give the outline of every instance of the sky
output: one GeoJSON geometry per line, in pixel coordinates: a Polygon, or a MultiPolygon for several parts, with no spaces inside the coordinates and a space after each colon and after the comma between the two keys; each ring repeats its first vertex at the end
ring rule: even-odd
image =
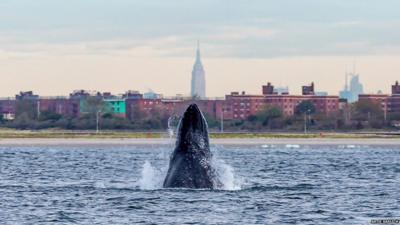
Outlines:
{"type": "Polygon", "coordinates": [[[261,85],[271,82],[276,86],[288,86],[291,93],[298,94],[301,86],[314,81],[317,91],[324,91],[336,95],[344,85],[344,72],[356,70],[367,93],[374,93],[378,91],[389,92],[391,86],[400,76],[400,1],[395,0],[201,0],[59,0],[0,0],[0,97],[13,96],[20,91],[32,90],[42,96],[66,95],[76,89],[108,91],[118,94],[128,90],[153,91],[169,96],[180,94],[188,95],[190,91],[191,70],[195,59],[196,44],[199,39],[203,63],[206,73],[207,97],[221,97],[233,91],[245,91],[252,94],[261,94],[261,85]]]}

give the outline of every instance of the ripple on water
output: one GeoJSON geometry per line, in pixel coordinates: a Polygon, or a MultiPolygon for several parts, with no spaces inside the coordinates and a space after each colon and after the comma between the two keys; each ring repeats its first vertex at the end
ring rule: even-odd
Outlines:
{"type": "Polygon", "coordinates": [[[67,147],[0,147],[0,220],[9,224],[149,224],[317,224],[368,224],[369,219],[396,216],[400,210],[398,202],[400,198],[397,179],[400,172],[400,155],[399,146],[312,146],[269,145],[261,146],[221,146],[214,150],[220,172],[229,188],[217,190],[163,189],[161,184],[167,169],[171,145],[163,145],[150,147],[136,146],[104,146],[96,147],[84,145],[67,147]]]}

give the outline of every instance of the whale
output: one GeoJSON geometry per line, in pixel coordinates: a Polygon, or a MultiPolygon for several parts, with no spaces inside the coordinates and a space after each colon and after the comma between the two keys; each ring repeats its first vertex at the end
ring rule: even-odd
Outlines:
{"type": "Polygon", "coordinates": [[[202,113],[196,104],[190,104],[184,113],[179,123],[175,148],[172,153],[170,159],[168,171],[163,184],[163,188],[184,188],[207,189],[214,189],[220,186],[215,170],[212,165],[212,155],[210,148],[207,123],[202,113]]]}

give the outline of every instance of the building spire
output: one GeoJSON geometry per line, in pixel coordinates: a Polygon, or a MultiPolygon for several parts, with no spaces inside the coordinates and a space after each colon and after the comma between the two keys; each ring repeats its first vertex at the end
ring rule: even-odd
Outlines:
{"type": "Polygon", "coordinates": [[[196,62],[201,62],[200,49],[200,43],[198,39],[197,41],[197,45],[196,58],[196,62]]]}
{"type": "Polygon", "coordinates": [[[205,72],[201,61],[200,50],[200,43],[198,39],[197,41],[196,59],[193,68],[192,75],[191,92],[191,96],[195,98],[201,99],[205,99],[206,95],[205,84],[205,72]]]}

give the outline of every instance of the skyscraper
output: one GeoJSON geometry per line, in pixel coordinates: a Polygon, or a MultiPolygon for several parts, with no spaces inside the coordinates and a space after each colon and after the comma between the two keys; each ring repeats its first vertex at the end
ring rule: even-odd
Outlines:
{"type": "Polygon", "coordinates": [[[194,64],[192,72],[191,89],[191,95],[193,98],[197,98],[202,99],[206,98],[205,76],[205,72],[201,61],[199,44],[199,42],[197,46],[196,59],[195,64],[194,64]]]}
{"type": "Polygon", "coordinates": [[[350,103],[358,101],[358,96],[361,94],[363,94],[363,86],[360,82],[359,79],[359,75],[353,72],[354,73],[346,73],[346,80],[344,90],[340,91],[339,96],[341,97],[339,98],[348,99],[346,100],[350,103]],[[348,83],[348,78],[350,75],[350,86],[348,83]]]}

